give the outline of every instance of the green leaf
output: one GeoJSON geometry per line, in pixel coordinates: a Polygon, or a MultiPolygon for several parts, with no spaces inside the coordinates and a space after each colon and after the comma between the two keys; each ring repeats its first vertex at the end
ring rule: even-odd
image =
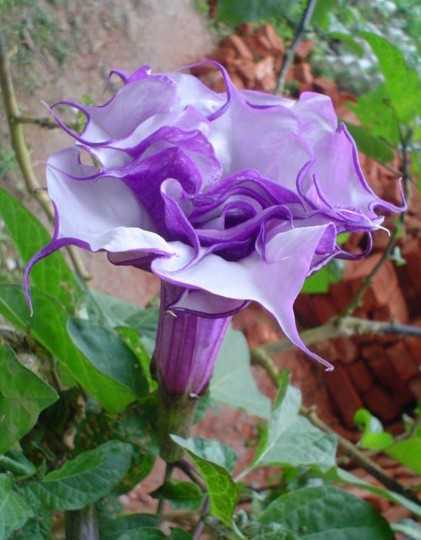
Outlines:
{"type": "Polygon", "coordinates": [[[336,437],[332,434],[324,432],[315,427],[305,418],[299,415],[299,411],[301,403],[301,392],[293,386],[288,386],[284,396],[280,395],[275,403],[271,417],[261,437],[253,463],[247,471],[257,467],[271,465],[281,465],[298,467],[303,466],[317,466],[321,468],[330,468],[335,464],[336,448],[336,437]]]}
{"type": "Polygon", "coordinates": [[[135,315],[139,311],[139,307],[133,304],[125,302],[120,299],[108,294],[96,290],[90,289],[90,295],[85,299],[89,313],[91,310],[93,314],[99,309],[101,314],[106,320],[109,325],[114,328],[119,326],[123,326],[126,324],[126,320],[135,315]]]}
{"type": "Polygon", "coordinates": [[[357,144],[359,150],[369,157],[381,162],[386,163],[390,162],[394,156],[392,150],[380,139],[373,136],[363,127],[347,123],[347,128],[357,144]]]}
{"type": "Polygon", "coordinates": [[[394,146],[399,145],[399,126],[384,85],[380,85],[374,90],[361,96],[356,103],[350,104],[350,108],[358,117],[362,124],[369,132],[373,137],[382,138],[394,146]]]}
{"type": "Polygon", "coordinates": [[[229,447],[216,440],[197,437],[185,439],[176,435],[171,435],[171,438],[180,446],[187,450],[191,454],[224,468],[229,472],[233,471],[237,458],[235,452],[229,447]]]}
{"type": "Polygon", "coordinates": [[[233,527],[232,520],[239,494],[239,489],[230,475],[225,468],[200,458],[191,453],[190,456],[205,482],[207,487],[210,504],[210,513],[217,518],[228,527],[233,527]]]}
{"type": "Polygon", "coordinates": [[[359,487],[393,502],[401,505],[408,509],[413,514],[421,517],[421,505],[418,505],[412,501],[394,492],[390,491],[383,487],[373,485],[359,478],[351,473],[340,468],[334,467],[324,475],[325,479],[359,487]]]}
{"type": "MultiPolygon", "coordinates": [[[[34,215],[29,212],[19,201],[5,190],[0,188],[0,217],[4,220],[7,230],[12,238],[24,264],[26,264],[33,255],[50,241],[50,235],[45,228],[34,215]]],[[[51,295],[71,313],[76,301],[80,298],[82,290],[75,276],[69,268],[61,252],[56,252],[35,266],[31,274],[31,283],[40,290],[51,295]]]]}
{"type": "Polygon", "coordinates": [[[247,342],[244,336],[241,332],[229,329],[227,333],[216,363],[214,374],[210,386],[210,395],[213,400],[235,407],[243,409],[249,413],[264,418],[268,418],[270,414],[270,400],[259,391],[250,368],[250,354],[247,342]]]}
{"type": "Polygon", "coordinates": [[[14,449],[12,449],[5,454],[0,456],[0,472],[10,472],[16,477],[22,477],[27,478],[34,475],[37,471],[36,467],[29,461],[21,451],[14,449]]]}
{"type": "Polygon", "coordinates": [[[170,502],[175,509],[185,508],[186,509],[196,510],[200,505],[203,498],[203,494],[197,485],[186,481],[177,481],[169,481],[150,494],[153,497],[157,499],[164,499],[170,502]]]}
{"type": "MultiPolygon", "coordinates": [[[[202,439],[184,439],[175,435],[171,435],[171,438],[179,445],[187,450],[207,486],[211,513],[227,526],[233,527],[232,517],[235,509],[239,494],[239,489],[226,468],[227,460],[226,449],[217,441],[210,441],[202,439]]],[[[232,458],[228,457],[230,463],[232,458]]]]}
{"type": "Polygon", "coordinates": [[[82,386],[110,412],[119,412],[123,410],[136,398],[132,390],[101,373],[80,353],[71,340],[66,328],[68,316],[64,309],[56,300],[34,288],[32,294],[34,309],[34,314],[31,318],[24,299],[21,287],[14,285],[0,285],[0,313],[18,327],[27,332],[47,350],[72,376],[82,386]]]}
{"type": "Polygon", "coordinates": [[[58,396],[54,389],[44,382],[28,369],[21,365],[11,348],[7,346],[0,346],[0,455],[10,449],[24,435],[30,431],[35,424],[41,411],[49,406],[57,400],[58,396]]]}
{"type": "Polygon", "coordinates": [[[337,5],[337,0],[317,0],[313,13],[311,21],[312,24],[322,29],[323,30],[327,30],[329,23],[329,16],[331,12],[337,5]]]}
{"type": "Polygon", "coordinates": [[[364,48],[354,39],[353,35],[345,32],[334,31],[328,33],[326,37],[329,39],[336,40],[340,41],[346,48],[359,57],[362,57],[364,54],[364,48]]]}
{"type": "Polygon", "coordinates": [[[143,374],[143,370],[135,355],[129,347],[127,347],[120,337],[110,329],[99,326],[91,321],[73,318],[68,321],[68,330],[73,342],[98,371],[115,381],[126,388],[128,392],[132,391],[133,399],[144,396],[148,393],[149,385],[143,374]]]}
{"type": "Polygon", "coordinates": [[[384,452],[418,474],[421,474],[421,437],[411,437],[407,439],[395,442],[384,450],[384,452]]]}
{"type": "Polygon", "coordinates": [[[16,531],[12,537],[12,540],[51,540],[51,532],[53,521],[52,513],[50,512],[41,511],[33,518],[26,522],[23,528],[16,531]]]}
{"type": "Polygon", "coordinates": [[[261,516],[259,520],[261,524],[266,525],[278,524],[281,532],[287,532],[294,535],[287,537],[296,540],[361,540],[393,540],[394,536],[386,520],[368,503],[352,495],[330,486],[304,488],[282,495],[270,504],[261,516]]]}
{"type": "Polygon", "coordinates": [[[192,535],[189,533],[181,529],[177,528],[171,530],[171,533],[169,537],[169,540],[192,540],[192,535]]]}
{"type": "Polygon", "coordinates": [[[103,520],[100,524],[100,540],[165,540],[166,536],[158,529],[159,521],[155,516],[149,515],[136,515],[132,515],[120,517],[114,520],[108,519],[103,520]]]}
{"type": "Polygon", "coordinates": [[[83,453],[73,459],[66,462],[61,468],[46,475],[42,481],[28,483],[23,489],[25,495],[32,501],[36,500],[40,501],[43,507],[63,511],[80,509],[87,505],[95,502],[110,493],[113,488],[118,484],[128,471],[131,462],[133,449],[131,445],[116,441],[110,441],[95,449],[83,453]]]}
{"type": "Polygon", "coordinates": [[[363,32],[360,35],[368,42],[379,62],[380,67],[385,79],[385,88],[393,106],[400,120],[404,122],[409,121],[420,112],[421,104],[421,82],[416,72],[409,68],[402,54],[397,47],[381,36],[373,33],[363,32]]]}
{"type": "Polygon", "coordinates": [[[359,444],[363,448],[380,451],[390,446],[393,442],[393,436],[383,431],[383,427],[380,421],[366,409],[362,408],[362,409],[357,410],[354,416],[354,423],[361,429],[363,429],[363,433],[359,444]]]}
{"type": "Polygon", "coordinates": [[[235,26],[245,21],[259,21],[274,17],[278,17],[283,13],[282,8],[282,3],[278,0],[218,0],[217,14],[218,20],[222,21],[232,26],[235,26]]]}
{"type": "Polygon", "coordinates": [[[8,539],[11,533],[24,525],[27,520],[33,516],[33,512],[26,502],[15,490],[12,478],[4,474],[0,474],[0,540],[4,540],[8,539]]]}
{"type": "Polygon", "coordinates": [[[333,260],[320,270],[316,272],[306,279],[301,292],[307,294],[323,294],[328,292],[331,284],[340,281],[342,274],[342,267],[339,261],[333,260]]]}
{"type": "Polygon", "coordinates": [[[137,330],[140,334],[141,340],[149,354],[152,355],[154,350],[159,317],[159,309],[155,308],[148,308],[144,310],[138,310],[138,312],[127,319],[125,324],[137,330]]]}

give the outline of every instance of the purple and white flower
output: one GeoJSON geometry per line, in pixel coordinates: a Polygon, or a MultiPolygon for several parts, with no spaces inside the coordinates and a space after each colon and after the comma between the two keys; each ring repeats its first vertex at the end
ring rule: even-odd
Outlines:
{"type": "Polygon", "coordinates": [[[230,316],[254,300],[271,312],[288,338],[310,356],[330,368],[330,364],[306,348],[297,330],[292,306],[307,276],[335,258],[353,258],[335,242],[339,233],[364,230],[371,239],[371,232],[382,227],[383,217],[378,213],[402,210],[376,196],[363,177],[355,144],[344,125],[339,123],[329,97],[305,91],[297,101],[258,92],[236,90],[225,70],[220,66],[227,92],[216,94],[195,77],[186,73],[154,74],[145,66],[129,76],[117,70],[123,85],[113,98],[102,106],[81,105],[67,100],[53,105],[52,112],[60,126],[75,140],[73,145],[50,156],[47,165],[48,192],[56,208],[56,227],[51,243],[34,256],[26,268],[25,283],[27,294],[29,271],[36,262],[64,245],[76,245],[91,251],[106,251],[110,261],[117,265],[130,265],[153,272],[163,282],[160,326],[155,360],[161,380],[171,393],[202,392],[210,378],[214,362],[230,316]],[[83,113],[87,121],[82,134],[70,130],[55,110],[64,104],[83,113]]]}

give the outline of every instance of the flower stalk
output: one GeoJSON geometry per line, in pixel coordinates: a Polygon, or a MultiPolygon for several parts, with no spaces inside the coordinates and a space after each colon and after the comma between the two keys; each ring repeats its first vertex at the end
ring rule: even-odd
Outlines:
{"type": "Polygon", "coordinates": [[[182,451],[171,438],[171,434],[188,437],[193,421],[196,404],[199,398],[207,389],[219,351],[231,318],[227,317],[209,318],[178,310],[173,307],[179,300],[185,291],[181,288],[162,281],[160,314],[156,347],[154,355],[154,365],[159,384],[159,396],[160,410],[158,423],[160,436],[161,456],[169,464],[182,458],[182,451]]]}

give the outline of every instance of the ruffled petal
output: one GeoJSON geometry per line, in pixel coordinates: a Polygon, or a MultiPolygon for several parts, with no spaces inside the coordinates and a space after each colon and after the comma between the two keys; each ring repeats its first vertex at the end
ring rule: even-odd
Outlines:
{"type": "Polygon", "coordinates": [[[178,256],[165,259],[156,259],[151,266],[152,271],[162,279],[187,288],[201,289],[210,293],[236,300],[256,301],[273,314],[287,337],[297,346],[328,369],[333,368],[330,364],[307,348],[298,334],[293,311],[293,304],[310,270],[313,258],[320,243],[330,225],[292,229],[276,236],[266,245],[266,262],[255,253],[240,261],[232,262],[213,254],[208,254],[199,259],[196,264],[186,265],[191,258],[191,249],[181,243],[173,243],[178,256]]]}

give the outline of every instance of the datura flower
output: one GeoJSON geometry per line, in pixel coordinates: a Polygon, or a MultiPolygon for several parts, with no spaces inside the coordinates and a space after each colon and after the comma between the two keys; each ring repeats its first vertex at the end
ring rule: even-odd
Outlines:
{"type": "Polygon", "coordinates": [[[330,97],[306,91],[296,100],[235,88],[224,68],[216,65],[224,78],[226,92],[215,93],[194,76],[183,72],[154,74],[146,65],[130,75],[115,70],[123,84],[111,100],[100,106],[84,105],[69,101],[57,102],[51,109],[58,124],[73,138],[75,144],[52,155],[47,162],[48,191],[56,210],[55,231],[51,242],[30,260],[25,273],[25,287],[29,299],[28,274],[35,263],[65,245],[75,245],[93,252],[105,251],[111,264],[134,266],[152,272],[162,280],[160,323],[154,360],[160,380],[169,394],[199,394],[205,390],[230,317],[253,300],[273,314],[285,335],[299,348],[331,370],[331,365],[305,346],[297,330],[292,306],[306,278],[334,258],[354,258],[337,244],[338,233],[358,231],[371,232],[382,227],[382,213],[402,210],[378,197],[367,184],[359,164],[356,146],[345,126],[338,121],[330,97]],[[60,117],[56,108],[68,106],[82,113],[86,120],[83,133],[74,132],[60,117]]]}

